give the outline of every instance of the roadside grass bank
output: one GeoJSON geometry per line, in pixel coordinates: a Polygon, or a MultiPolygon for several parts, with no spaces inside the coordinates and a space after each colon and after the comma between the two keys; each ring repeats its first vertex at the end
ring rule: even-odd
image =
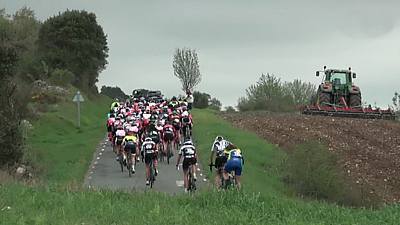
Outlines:
{"type": "MultiPolygon", "coordinates": [[[[229,123],[218,116],[211,110],[199,110],[195,109],[193,112],[194,120],[194,134],[197,147],[199,151],[200,160],[205,170],[208,171],[208,167],[210,160],[211,147],[217,135],[221,135],[232,142],[240,148],[244,155],[245,163],[243,173],[244,173],[242,181],[244,190],[259,192],[263,195],[281,195],[288,191],[280,180],[280,171],[281,163],[285,156],[283,152],[279,150],[276,146],[266,142],[253,133],[244,131],[234,127],[229,123]]],[[[215,168],[212,174],[208,172],[208,176],[212,183],[215,172],[215,168]]]]}
{"type": "MultiPolygon", "coordinates": [[[[233,191],[201,191],[192,196],[183,195],[173,196],[161,193],[149,192],[131,193],[105,190],[95,191],[65,186],[61,187],[53,185],[28,187],[18,184],[8,184],[0,186],[0,224],[175,224],[294,224],[298,225],[327,224],[358,224],[362,225],[391,224],[397,224],[400,217],[400,206],[396,205],[386,207],[379,210],[347,208],[316,201],[305,201],[295,198],[287,197],[287,191],[280,179],[280,162],[284,157],[284,153],[259,138],[254,134],[236,129],[227,122],[222,120],[211,111],[203,110],[195,110],[195,135],[203,166],[207,167],[211,144],[217,134],[222,134],[237,144],[243,149],[246,159],[243,181],[244,187],[242,192],[233,191]]],[[[74,179],[61,176],[57,179],[50,176],[49,181],[53,183],[60,182],[66,184],[74,179]]],[[[104,132],[103,124],[104,112],[100,112],[99,128],[100,139],[104,132]]],[[[80,173],[79,167],[75,166],[75,176],[84,175],[86,167],[80,173]]],[[[104,111],[104,106],[109,104],[106,99],[104,105],[98,103],[99,111],[104,111]]],[[[91,159],[94,149],[88,150],[88,165],[91,159]]],[[[63,171],[58,164],[53,164],[54,170],[63,171]]],[[[72,124],[68,132],[72,133],[77,132],[72,124]]],[[[68,137],[77,138],[68,133],[68,137]]],[[[72,143],[77,139],[71,139],[72,143]]],[[[61,165],[65,162],[57,162],[61,165]]]]}
{"type": "Polygon", "coordinates": [[[85,102],[81,103],[81,127],[77,129],[77,110],[76,103],[72,102],[73,95],[66,97],[66,101],[49,106],[49,111],[41,115],[40,118],[33,122],[33,129],[28,136],[28,158],[33,161],[34,167],[38,169],[40,182],[48,184],[66,185],[81,184],[85,174],[92,159],[96,146],[105,133],[105,117],[107,112],[107,108],[111,101],[109,98],[101,95],[89,98],[84,96],[85,102]]]}
{"type": "Polygon", "coordinates": [[[9,185],[0,189],[0,218],[0,224],[278,224],[295,224],[299,225],[326,224],[361,224],[365,225],[388,224],[397,224],[400,213],[400,209],[397,205],[377,211],[353,209],[337,207],[324,204],[299,202],[282,199],[278,197],[263,197],[247,192],[239,193],[234,191],[220,192],[215,191],[201,192],[193,196],[187,196],[183,195],[175,196],[152,192],[140,193],[130,193],[106,191],[58,191],[39,187],[33,188],[20,185],[9,185]]]}

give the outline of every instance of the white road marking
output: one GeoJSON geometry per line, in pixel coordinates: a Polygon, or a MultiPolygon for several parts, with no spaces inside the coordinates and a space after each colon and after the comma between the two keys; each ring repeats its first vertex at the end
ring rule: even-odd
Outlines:
{"type": "Polygon", "coordinates": [[[96,160],[94,164],[98,164],[98,160],[97,162],[96,160]]]}
{"type": "Polygon", "coordinates": [[[95,166],[92,166],[92,169],[95,169],[95,166]]]}
{"type": "Polygon", "coordinates": [[[207,179],[204,178],[203,181],[206,182],[207,182],[207,179]]]}
{"type": "Polygon", "coordinates": [[[176,184],[178,187],[183,187],[184,185],[184,181],[182,180],[178,180],[177,179],[176,184]]]}
{"type": "Polygon", "coordinates": [[[201,174],[200,172],[200,176],[203,176],[202,172],[201,174]]]}
{"type": "Polygon", "coordinates": [[[200,168],[197,168],[197,171],[200,171],[200,168]]]}
{"type": "Polygon", "coordinates": [[[101,152],[99,153],[100,157],[103,153],[101,152]]]}
{"type": "Polygon", "coordinates": [[[91,171],[90,174],[93,174],[95,172],[91,171]]]}
{"type": "Polygon", "coordinates": [[[97,157],[97,160],[101,159],[99,158],[101,157],[97,157]]]}
{"type": "Polygon", "coordinates": [[[104,150],[105,149],[100,150],[103,152],[104,150]]]}
{"type": "Polygon", "coordinates": [[[88,179],[92,179],[91,175],[90,177],[89,175],[88,179]]]}

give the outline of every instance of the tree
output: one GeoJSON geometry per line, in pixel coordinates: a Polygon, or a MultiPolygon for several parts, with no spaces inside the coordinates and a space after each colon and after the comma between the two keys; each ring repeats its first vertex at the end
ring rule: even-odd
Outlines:
{"type": "Polygon", "coordinates": [[[231,106],[227,106],[226,108],[225,106],[225,111],[229,113],[231,113],[236,112],[235,108],[231,106]]]}
{"type": "Polygon", "coordinates": [[[221,103],[218,99],[214,98],[213,98],[209,101],[209,105],[208,107],[215,110],[220,111],[221,109],[222,104],[221,103]]]}
{"type": "Polygon", "coordinates": [[[196,91],[193,94],[194,99],[193,106],[195,108],[207,108],[209,106],[209,102],[211,98],[211,96],[210,95],[206,93],[203,93],[196,91]]]}
{"type": "Polygon", "coordinates": [[[262,74],[256,84],[252,85],[246,89],[246,96],[239,99],[238,107],[241,111],[256,110],[265,110],[277,112],[286,111],[293,111],[294,109],[293,99],[287,92],[284,88],[280,79],[271,74],[262,74]]]}
{"type": "Polygon", "coordinates": [[[200,83],[201,79],[201,74],[199,69],[199,65],[197,53],[193,50],[184,48],[182,49],[177,48],[175,53],[173,61],[174,75],[179,78],[182,84],[182,89],[184,92],[191,91],[200,83]]]}
{"type": "Polygon", "coordinates": [[[395,111],[398,112],[400,111],[400,95],[397,91],[396,93],[395,91],[394,96],[392,99],[392,101],[394,108],[395,111]]]}
{"type": "Polygon", "coordinates": [[[298,106],[309,104],[311,97],[316,94],[316,87],[314,84],[310,83],[303,82],[299,79],[295,79],[294,81],[290,82],[285,82],[284,87],[285,93],[286,91],[289,96],[291,96],[295,105],[298,106]]]}
{"type": "Polygon", "coordinates": [[[121,100],[124,100],[128,98],[130,96],[128,96],[118,87],[117,86],[113,87],[106,86],[102,86],[101,90],[101,94],[105,95],[113,99],[117,98],[121,100]]]}
{"type": "Polygon", "coordinates": [[[35,14],[33,10],[27,7],[23,7],[15,13],[12,17],[12,24],[14,29],[14,33],[13,37],[19,58],[18,63],[16,70],[16,75],[20,81],[31,82],[36,79],[40,79],[43,71],[40,60],[37,56],[37,42],[41,23],[36,19],[35,14]]]}
{"type": "Polygon", "coordinates": [[[4,107],[0,107],[0,166],[14,163],[20,160],[22,156],[22,135],[20,131],[20,118],[18,109],[14,106],[16,102],[14,96],[16,88],[16,84],[12,82],[12,78],[15,72],[15,67],[17,63],[17,51],[11,40],[11,27],[10,22],[6,20],[3,16],[0,16],[0,88],[1,92],[0,99],[0,104],[4,107]]]}
{"type": "Polygon", "coordinates": [[[94,13],[89,13],[85,11],[72,10],[68,10],[55,16],[51,17],[44,22],[39,31],[38,48],[41,58],[51,69],[63,69],[71,71],[75,75],[73,84],[85,90],[97,91],[95,85],[98,80],[99,73],[104,70],[107,63],[108,52],[107,39],[102,27],[98,24],[94,13]]]}

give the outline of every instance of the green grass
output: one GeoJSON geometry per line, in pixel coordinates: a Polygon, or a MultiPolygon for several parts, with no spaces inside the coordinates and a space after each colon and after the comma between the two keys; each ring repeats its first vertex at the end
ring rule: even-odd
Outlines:
{"type": "Polygon", "coordinates": [[[194,110],[194,120],[196,124],[194,126],[194,133],[196,140],[197,148],[200,149],[200,159],[204,167],[208,169],[211,147],[217,135],[221,135],[239,147],[243,152],[245,159],[244,173],[243,180],[244,188],[253,191],[262,193],[262,195],[270,195],[283,194],[285,188],[279,178],[279,168],[284,157],[284,153],[271,144],[259,138],[253,133],[241,131],[212,113],[214,112],[210,110],[194,110]]]}
{"type": "Polygon", "coordinates": [[[28,140],[30,155],[34,160],[34,164],[39,167],[39,174],[42,181],[48,183],[55,183],[61,185],[72,183],[80,183],[83,179],[96,147],[100,140],[105,134],[105,117],[108,106],[111,100],[103,96],[90,100],[86,97],[85,102],[81,103],[81,128],[77,129],[77,109],[76,104],[72,102],[72,96],[68,96],[67,101],[56,105],[52,106],[50,111],[42,115],[39,120],[33,122],[33,129],[30,133],[28,140]]]}
{"type": "MultiPolygon", "coordinates": [[[[360,224],[364,225],[391,224],[397,224],[400,217],[400,206],[396,205],[386,207],[379,210],[345,208],[330,204],[314,201],[305,201],[287,196],[285,187],[279,179],[280,172],[279,167],[281,160],[285,157],[283,152],[252,134],[232,127],[229,123],[222,120],[211,111],[197,109],[194,113],[195,119],[195,136],[203,165],[208,164],[211,143],[216,135],[224,135],[242,148],[246,158],[243,177],[244,188],[243,192],[225,191],[200,192],[193,196],[180,195],[172,196],[154,192],[138,193],[115,192],[109,191],[95,191],[57,187],[52,185],[45,187],[29,187],[18,184],[8,184],[0,187],[0,224],[219,224],[294,224],[298,225],[325,224],[360,224]]],[[[48,173],[49,180],[64,182],[74,179],[72,175],[60,175],[48,173]]],[[[56,164],[49,166],[56,171],[65,172],[64,161],[60,159],[56,164]]],[[[81,167],[75,165],[72,173],[76,176],[84,176],[81,167]]],[[[74,157],[69,160],[81,158],[81,151],[73,151],[74,157]]],[[[58,138],[66,137],[77,138],[71,128],[70,134],[58,138]]],[[[87,156],[90,160],[93,149],[87,149],[87,156]]],[[[49,146],[49,137],[41,137],[45,142],[49,146]]],[[[103,129],[99,126],[99,135],[105,133],[103,129]]],[[[65,122],[64,126],[74,127],[65,122]]],[[[57,133],[52,125],[50,130],[57,133]]],[[[54,143],[50,146],[60,146],[54,143]]]]}

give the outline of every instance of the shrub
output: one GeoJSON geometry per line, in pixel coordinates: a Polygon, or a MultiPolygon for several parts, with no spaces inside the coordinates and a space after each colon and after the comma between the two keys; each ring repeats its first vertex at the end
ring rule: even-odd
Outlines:
{"type": "Polygon", "coordinates": [[[284,165],[286,175],[285,180],[300,195],[312,198],[324,200],[331,202],[335,202],[342,205],[355,206],[376,206],[380,203],[377,197],[369,194],[365,189],[367,187],[362,187],[351,185],[339,168],[336,157],[326,146],[318,142],[308,142],[296,146],[285,161],[284,165]]]}
{"type": "Polygon", "coordinates": [[[233,113],[236,112],[235,108],[231,106],[227,106],[226,108],[225,106],[225,111],[229,113],[233,113]]]}
{"type": "Polygon", "coordinates": [[[74,78],[74,74],[68,70],[60,69],[55,69],[50,75],[49,82],[54,85],[65,87],[70,86],[74,78]]]}
{"type": "Polygon", "coordinates": [[[295,80],[292,82],[282,82],[280,78],[278,78],[271,74],[262,74],[257,83],[252,85],[246,89],[246,96],[239,99],[238,105],[239,111],[266,110],[276,112],[288,112],[297,110],[298,106],[307,104],[315,91],[315,86],[309,83],[302,82],[301,80],[295,80]]]}

